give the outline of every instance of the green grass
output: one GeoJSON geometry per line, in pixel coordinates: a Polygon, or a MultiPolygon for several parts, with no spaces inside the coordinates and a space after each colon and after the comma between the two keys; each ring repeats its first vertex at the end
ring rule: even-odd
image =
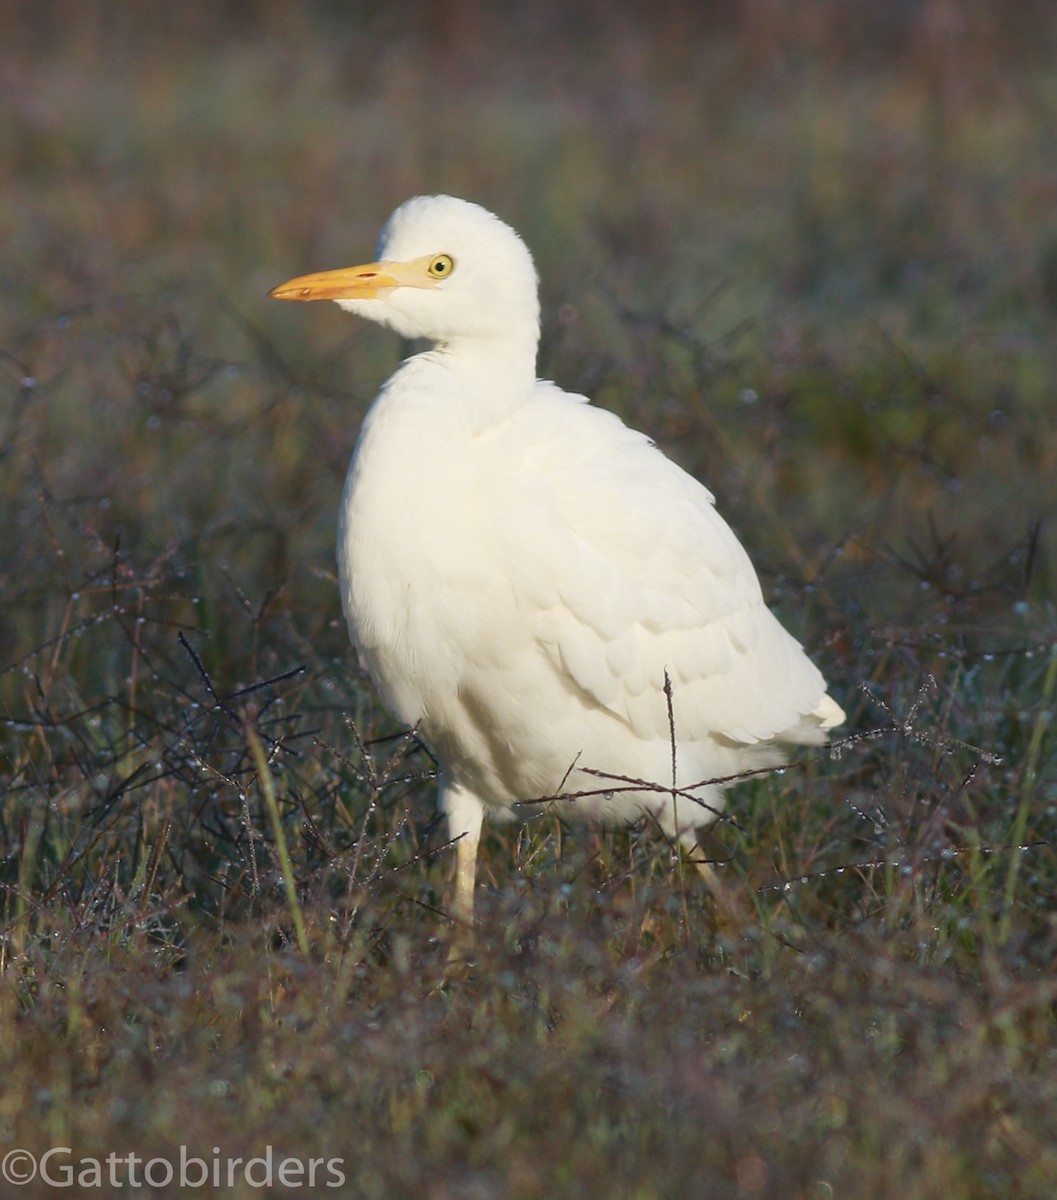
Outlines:
{"type": "MultiPolygon", "coordinates": [[[[520,17],[482,0],[461,5],[9,5],[0,15],[6,52],[0,122],[0,747],[0,1151],[70,1146],[77,1157],[278,1157],[342,1159],[345,1185],[318,1193],[381,1197],[1049,1198],[1057,1191],[1057,837],[1055,573],[1057,318],[1057,26],[1046,4],[961,6],[725,5],[527,5],[520,17]],[[709,845],[752,917],[733,930],[650,829],[601,834],[539,822],[490,830],[482,847],[479,950],[462,978],[445,974],[450,847],[434,812],[433,760],[379,708],[349,651],[333,570],[334,511],[360,416],[402,348],[334,310],[270,304],[266,290],[292,274],[361,260],[391,207],[416,191],[448,191],[484,202],[521,230],[538,256],[546,313],[541,371],[625,415],[707,482],[751,551],[776,608],[824,668],[850,719],[835,747],[740,786],[709,845]]],[[[260,1195],[242,1179],[201,1194],[260,1195]]]]}

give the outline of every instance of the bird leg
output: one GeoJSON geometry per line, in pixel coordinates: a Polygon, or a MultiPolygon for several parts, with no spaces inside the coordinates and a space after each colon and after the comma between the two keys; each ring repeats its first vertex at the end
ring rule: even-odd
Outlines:
{"type": "Polygon", "coordinates": [[[483,807],[474,795],[461,788],[444,784],[442,788],[441,803],[447,815],[450,838],[455,842],[456,856],[455,887],[451,907],[451,914],[455,924],[452,942],[449,952],[449,961],[466,959],[473,946],[474,902],[477,857],[483,818],[483,807]]]}
{"type": "Polygon", "coordinates": [[[735,933],[744,929],[749,922],[749,910],[745,889],[736,881],[724,880],[709,861],[704,859],[695,830],[690,830],[679,836],[680,848],[701,876],[715,903],[720,924],[735,933]]]}
{"type": "Polygon", "coordinates": [[[476,862],[480,836],[480,831],[464,831],[456,843],[456,866],[455,889],[452,907],[452,915],[460,925],[472,929],[474,922],[474,902],[476,862]]]}
{"type": "Polygon", "coordinates": [[[455,887],[451,908],[454,925],[448,950],[447,960],[449,969],[463,970],[472,959],[475,941],[474,928],[474,901],[476,862],[479,839],[479,830],[464,831],[456,842],[456,860],[455,887]]]}

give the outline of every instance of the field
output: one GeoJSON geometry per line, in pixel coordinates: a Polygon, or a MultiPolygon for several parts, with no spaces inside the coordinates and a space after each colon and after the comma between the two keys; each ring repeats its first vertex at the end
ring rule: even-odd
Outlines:
{"type": "Polygon", "coordinates": [[[718,1200],[955,1200],[1057,1196],[1057,112],[1057,16],[1049,3],[967,0],[536,3],[124,3],[0,2],[0,514],[0,1192],[6,1195],[340,1195],[371,1200],[712,1197],[718,1200]],[[482,846],[474,963],[445,970],[452,850],[435,812],[433,759],[379,704],[350,652],[335,581],[333,527],[344,471],[365,407],[408,347],[330,306],[274,304],[266,291],[294,274],[369,260],[378,228],[395,205],[416,192],[448,192],[484,203],[520,230],[537,257],[545,312],[540,373],[618,412],[709,485],[758,566],[768,599],[824,670],[849,719],[833,746],[738,786],[706,849],[746,912],[733,922],[652,829],[599,832],[546,820],[492,828],[482,846]]]}

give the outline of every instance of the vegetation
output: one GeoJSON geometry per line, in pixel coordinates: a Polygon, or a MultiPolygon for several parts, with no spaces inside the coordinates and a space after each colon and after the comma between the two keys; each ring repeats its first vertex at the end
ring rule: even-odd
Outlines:
{"type": "MultiPolygon", "coordinates": [[[[415,1196],[934,1200],[1052,1197],[1057,1189],[1057,834],[1055,581],[1057,318],[1057,19],[1047,3],[678,3],[388,3],[37,3],[2,5],[0,384],[0,1152],[70,1147],[67,1158],[238,1159],[340,1160],[343,1178],[235,1176],[181,1189],[158,1168],[140,1194],[415,1196]],[[752,553],[776,607],[824,668],[850,719],[832,749],[740,785],[709,849],[751,915],[732,926],[650,829],[597,834],[544,821],[493,829],[483,845],[477,958],[462,976],[445,972],[445,900],[452,855],[434,811],[430,755],[382,711],[349,651],[332,567],[335,507],[360,416],[404,347],[330,308],[272,305],[266,290],[293,274],[362,260],[390,209],[421,190],[479,199],[522,231],[538,258],[546,310],[542,372],[620,412],[707,482],[752,553]]],[[[19,1195],[71,1194],[38,1178],[19,1195]]]]}

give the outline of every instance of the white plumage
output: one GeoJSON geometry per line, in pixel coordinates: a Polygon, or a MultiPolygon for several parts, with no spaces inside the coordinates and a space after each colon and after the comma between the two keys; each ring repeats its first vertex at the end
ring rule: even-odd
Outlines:
{"type": "Polygon", "coordinates": [[[353,642],[389,708],[428,741],[442,764],[440,799],[458,848],[455,915],[472,922],[476,856],[483,814],[532,816],[542,809],[524,802],[559,796],[550,808],[567,817],[622,823],[651,812],[668,835],[690,846],[723,807],[722,789],[711,781],[784,760],[784,743],[821,743],[844,716],[817,669],[766,606],[751,562],[706,489],[613,415],[534,376],[539,323],[536,273],[529,252],[515,232],[478,205],[445,196],[415,197],[396,210],[380,236],[377,263],[296,278],[271,292],[279,299],[335,299],[343,308],[435,345],[406,361],[384,385],[361,429],[341,500],[338,553],[342,601],[353,642]],[[671,683],[678,793],[674,789],[666,674],[671,683]]]}

